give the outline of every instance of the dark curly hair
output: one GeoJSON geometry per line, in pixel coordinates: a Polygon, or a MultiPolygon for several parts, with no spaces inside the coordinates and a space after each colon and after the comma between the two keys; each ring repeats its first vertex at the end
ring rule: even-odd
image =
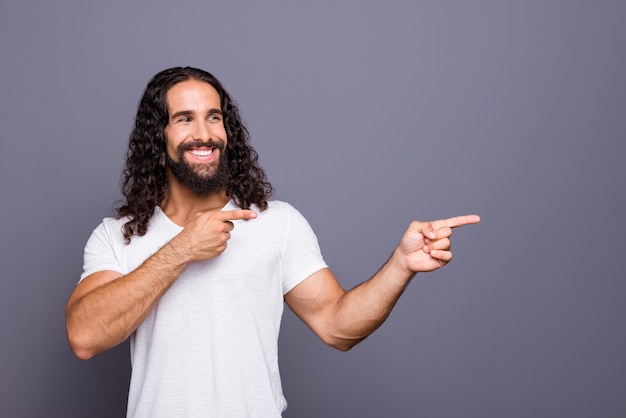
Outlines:
{"type": "Polygon", "coordinates": [[[124,237],[128,243],[135,234],[143,236],[146,232],[155,208],[163,201],[168,191],[166,176],[166,145],[164,129],[169,119],[166,94],[176,84],[191,79],[206,82],[216,89],[220,97],[224,124],[228,141],[228,145],[224,154],[229,172],[229,179],[226,191],[227,195],[232,198],[237,206],[246,209],[255,204],[262,210],[266,209],[273,189],[258,161],[258,155],[249,142],[249,134],[241,119],[239,111],[234,101],[216,78],[206,71],[189,67],[174,67],[156,74],[148,84],[138,107],[134,127],[130,135],[125,167],[123,171],[121,185],[126,202],[116,209],[118,218],[129,216],[129,221],[123,225],[124,237]]]}

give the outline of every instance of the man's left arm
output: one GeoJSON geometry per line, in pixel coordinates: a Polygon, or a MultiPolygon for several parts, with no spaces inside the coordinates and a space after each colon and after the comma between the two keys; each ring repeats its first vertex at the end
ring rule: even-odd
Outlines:
{"type": "Polygon", "coordinates": [[[430,222],[413,221],[407,230],[390,258],[372,278],[346,292],[329,269],[323,269],[313,274],[285,295],[285,301],[295,314],[299,317],[327,344],[342,351],[348,350],[364,339],[381,325],[388,316],[406,287],[416,273],[433,271],[442,267],[452,259],[450,238],[453,228],[478,223],[481,219],[476,215],[466,215],[430,222]]]}

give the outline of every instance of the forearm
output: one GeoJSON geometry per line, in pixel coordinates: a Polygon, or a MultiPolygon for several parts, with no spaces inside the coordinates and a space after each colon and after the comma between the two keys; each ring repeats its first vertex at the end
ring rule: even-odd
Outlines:
{"type": "Polygon", "coordinates": [[[188,263],[170,242],[135,270],[126,275],[99,285],[69,302],[67,308],[66,326],[71,347],[79,358],[88,359],[121,343],[132,334],[149,313],[155,304],[184,271],[188,263]]]}
{"type": "Polygon", "coordinates": [[[387,318],[401,295],[414,275],[405,269],[395,252],[391,257],[371,279],[355,287],[343,295],[335,306],[330,322],[331,336],[331,345],[342,350],[350,349],[380,327],[387,318]]]}

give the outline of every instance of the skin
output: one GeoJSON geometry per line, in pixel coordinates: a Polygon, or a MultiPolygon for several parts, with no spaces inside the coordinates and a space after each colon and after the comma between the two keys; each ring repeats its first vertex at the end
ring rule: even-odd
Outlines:
{"type": "MultiPolygon", "coordinates": [[[[134,271],[126,275],[107,270],[94,273],[82,280],[69,298],[66,309],[66,328],[71,348],[77,357],[86,360],[123,342],[134,332],[158,301],[191,263],[220,256],[226,249],[235,220],[254,220],[256,213],[250,210],[221,211],[229,199],[224,192],[203,197],[196,196],[176,180],[168,169],[167,175],[170,192],[161,205],[162,210],[174,222],[184,227],[182,231],[134,271]]],[[[323,269],[313,274],[284,296],[289,307],[327,344],[341,350],[348,350],[368,336],[384,322],[403,291],[416,273],[434,271],[451,261],[450,240],[453,228],[480,222],[480,218],[474,214],[430,222],[413,221],[388,261],[371,279],[346,292],[329,269],[323,269]]],[[[187,80],[172,87],[166,94],[170,118],[165,133],[168,155],[177,162],[177,147],[187,141],[199,140],[203,142],[220,140],[228,143],[222,119],[219,94],[209,84],[195,80],[187,80]]],[[[184,153],[183,157],[198,173],[211,174],[215,169],[222,153],[217,149],[208,155],[200,155],[192,149],[184,153]]]]}

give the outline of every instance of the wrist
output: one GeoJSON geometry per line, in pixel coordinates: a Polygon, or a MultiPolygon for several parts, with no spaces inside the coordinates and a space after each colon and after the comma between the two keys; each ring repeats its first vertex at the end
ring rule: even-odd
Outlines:
{"type": "Polygon", "coordinates": [[[157,252],[162,258],[164,262],[175,268],[184,268],[193,261],[190,255],[190,252],[185,250],[185,246],[180,243],[177,239],[179,237],[175,237],[167,243],[157,252]]]}
{"type": "Polygon", "coordinates": [[[402,254],[400,249],[397,247],[392,254],[390,258],[387,263],[387,267],[392,275],[406,281],[410,280],[416,273],[416,272],[410,269],[405,260],[402,254]]]}

